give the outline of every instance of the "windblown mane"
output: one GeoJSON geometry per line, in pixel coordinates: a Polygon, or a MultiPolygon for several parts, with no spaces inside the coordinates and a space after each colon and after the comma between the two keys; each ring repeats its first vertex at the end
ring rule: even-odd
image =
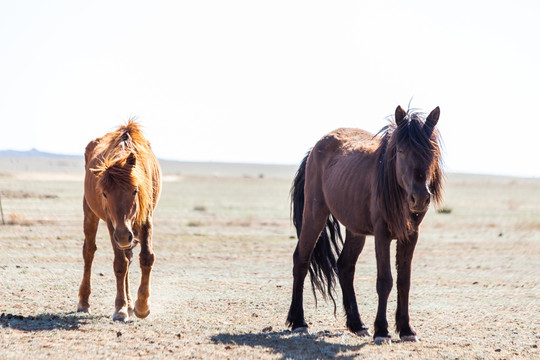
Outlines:
{"type": "Polygon", "coordinates": [[[145,222],[152,210],[154,193],[152,183],[152,169],[149,161],[153,155],[149,143],[143,136],[140,125],[132,118],[124,125],[119,127],[116,131],[109,133],[100,139],[100,143],[104,143],[105,150],[98,165],[91,170],[98,178],[98,185],[104,192],[111,191],[119,187],[126,189],[130,189],[137,190],[139,209],[136,218],[135,223],[139,225],[145,222]]]}
{"type": "Polygon", "coordinates": [[[393,120],[378,133],[382,137],[380,147],[377,186],[377,193],[382,215],[392,233],[400,238],[406,238],[412,226],[405,190],[400,187],[396,174],[396,155],[398,146],[408,152],[413,152],[419,164],[423,167],[429,169],[430,175],[429,189],[434,202],[439,206],[442,200],[442,163],[440,147],[440,136],[437,130],[424,125],[426,115],[418,111],[410,110],[399,126],[393,120]]]}

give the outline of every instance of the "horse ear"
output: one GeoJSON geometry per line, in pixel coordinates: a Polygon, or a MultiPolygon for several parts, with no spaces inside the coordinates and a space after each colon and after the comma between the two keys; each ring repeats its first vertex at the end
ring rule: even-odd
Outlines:
{"type": "Polygon", "coordinates": [[[130,153],[127,158],[126,160],[126,164],[133,167],[136,165],[136,158],[134,153],[130,153]]]}
{"type": "Polygon", "coordinates": [[[440,108],[437,106],[428,116],[426,119],[425,125],[424,125],[429,134],[431,134],[437,123],[439,119],[440,113],[440,108]]]}
{"type": "Polygon", "coordinates": [[[399,104],[395,111],[395,121],[398,126],[402,123],[407,114],[407,113],[399,104]]]}

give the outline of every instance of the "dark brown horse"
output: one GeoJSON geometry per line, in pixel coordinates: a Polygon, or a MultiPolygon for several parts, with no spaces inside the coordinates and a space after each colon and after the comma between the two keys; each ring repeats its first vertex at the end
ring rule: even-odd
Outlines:
{"type": "Polygon", "coordinates": [[[85,237],[83,249],[84,265],[84,275],[79,291],[78,311],[89,312],[89,296],[91,292],[91,271],[96,245],[96,234],[100,218],[107,224],[114,253],[114,269],[117,285],[117,292],[113,320],[125,321],[134,314],[141,319],[149,316],[150,276],[155,257],[152,247],[152,215],[159,199],[161,188],[161,172],[159,164],[137,123],[130,119],[127,124],[119,129],[89,143],[85,152],[85,176],[83,205],[84,217],[84,233],[85,237]],[[141,244],[140,258],[141,280],[137,299],[134,307],[130,295],[128,274],[133,255],[132,249],[137,243],[141,244]]]}
{"type": "Polygon", "coordinates": [[[303,310],[303,284],[309,270],[314,294],[316,289],[322,292],[325,299],[329,296],[335,304],[333,293],[336,275],[341,286],[348,330],[361,336],[371,336],[359,315],[353,283],[356,261],[364,246],[366,235],[374,235],[377,265],[377,291],[379,300],[373,335],[375,343],[390,343],[390,337],[386,315],[388,297],[393,285],[390,256],[390,244],[392,239],[397,239],[396,261],[397,273],[397,294],[396,329],[402,341],[417,341],[416,333],[410,325],[408,308],[412,258],[418,235],[419,226],[428,209],[431,197],[438,204],[441,200],[442,175],[440,165],[441,160],[438,133],[435,128],[441,112],[437,106],[424,120],[421,113],[412,111],[408,113],[398,106],[395,113],[395,121],[381,130],[377,136],[358,129],[338,129],[323,137],[306,156],[300,166],[291,190],[293,220],[299,240],[294,255],[294,276],[292,300],[287,320],[288,325],[294,330],[307,328],[303,310]],[[344,244],[341,236],[340,223],[347,229],[344,244]]]}

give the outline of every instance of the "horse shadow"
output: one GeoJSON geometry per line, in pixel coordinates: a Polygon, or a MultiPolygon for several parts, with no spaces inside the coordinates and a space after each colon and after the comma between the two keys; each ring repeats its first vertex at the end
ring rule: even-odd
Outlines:
{"type": "Polygon", "coordinates": [[[62,330],[78,330],[81,326],[95,321],[102,316],[90,316],[87,314],[82,315],[75,312],[67,312],[58,314],[44,313],[36,315],[25,316],[14,314],[4,313],[0,314],[0,328],[9,328],[28,332],[37,331],[62,330]]]}
{"type": "Polygon", "coordinates": [[[281,354],[281,359],[330,358],[334,359],[347,360],[353,359],[358,356],[357,351],[361,350],[364,346],[368,345],[369,341],[355,345],[351,345],[329,342],[324,339],[331,337],[338,337],[344,335],[326,331],[310,334],[296,333],[288,330],[277,332],[268,331],[270,332],[235,334],[223,333],[212,336],[211,341],[216,344],[222,344],[234,346],[242,345],[257,348],[264,348],[268,349],[275,354],[281,354]]]}

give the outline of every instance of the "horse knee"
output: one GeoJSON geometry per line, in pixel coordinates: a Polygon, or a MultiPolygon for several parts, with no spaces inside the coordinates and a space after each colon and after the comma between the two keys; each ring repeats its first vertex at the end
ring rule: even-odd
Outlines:
{"type": "Polygon", "coordinates": [[[398,277],[396,284],[399,291],[400,290],[404,289],[407,290],[410,288],[410,278],[407,277],[407,278],[398,277]]]}
{"type": "Polygon", "coordinates": [[[94,254],[97,249],[97,247],[95,243],[91,243],[87,241],[85,241],[83,245],[83,253],[88,254],[94,254]]]}
{"type": "Polygon", "coordinates": [[[378,293],[383,295],[387,295],[390,293],[393,286],[393,281],[392,277],[378,277],[377,280],[377,291],[378,293]]]}
{"type": "Polygon", "coordinates": [[[123,257],[125,258],[115,258],[114,263],[113,261],[113,266],[116,276],[125,274],[128,268],[128,262],[127,258],[123,257]]]}
{"type": "Polygon", "coordinates": [[[141,253],[140,258],[140,266],[143,267],[152,267],[155,261],[155,254],[150,252],[144,252],[146,253],[141,253]]]}

